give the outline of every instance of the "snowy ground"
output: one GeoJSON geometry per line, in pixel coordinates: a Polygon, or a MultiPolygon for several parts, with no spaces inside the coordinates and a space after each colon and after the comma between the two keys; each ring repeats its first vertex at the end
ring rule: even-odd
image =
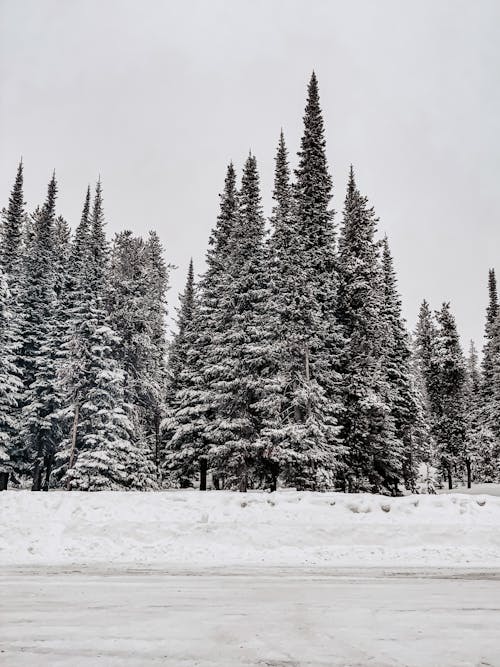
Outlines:
{"type": "Polygon", "coordinates": [[[148,665],[184,667],[500,667],[500,498],[490,494],[451,494],[389,498],[382,496],[285,492],[275,494],[183,491],[155,493],[38,493],[10,491],[0,494],[0,664],[12,667],[142,667],[148,665]]]}
{"type": "Polygon", "coordinates": [[[499,667],[500,663],[500,575],[436,573],[432,576],[379,573],[368,570],[361,572],[332,572],[260,568],[240,573],[196,571],[190,574],[90,571],[84,573],[47,571],[15,572],[4,569],[0,574],[2,601],[0,608],[0,664],[12,667],[143,667],[147,665],[170,667],[499,667]]]}
{"type": "Polygon", "coordinates": [[[392,498],[362,494],[278,492],[274,494],[182,491],[155,493],[38,493],[9,491],[0,494],[0,565],[118,565],[139,564],[147,566],[281,566],[427,566],[500,567],[500,498],[489,495],[470,496],[461,494],[392,498]]]}

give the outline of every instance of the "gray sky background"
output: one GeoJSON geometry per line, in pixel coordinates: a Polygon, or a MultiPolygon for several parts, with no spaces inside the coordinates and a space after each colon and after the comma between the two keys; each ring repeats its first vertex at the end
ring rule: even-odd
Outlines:
{"type": "Polygon", "coordinates": [[[231,158],[240,169],[249,149],[256,154],[260,167],[266,213],[270,212],[274,152],[282,125],[294,163],[300,139],[307,81],[313,68],[317,71],[327,132],[328,154],[335,185],[334,207],[341,212],[349,163],[355,164],[359,187],[370,199],[380,217],[380,229],[390,237],[407,319],[413,329],[420,301],[426,297],[436,309],[443,300],[450,300],[465,342],[472,337],[480,344],[483,327],[488,267],[500,268],[500,38],[500,2],[496,0],[369,0],[365,1],[279,0],[0,0],[0,204],[6,205],[20,155],[25,161],[25,193],[30,210],[43,200],[52,169],[56,168],[60,190],[58,210],[73,226],[78,222],[86,186],[101,174],[109,235],[126,227],[139,234],[155,227],[163,239],[168,260],[179,267],[172,277],[171,305],[184,281],[190,255],[201,272],[209,233],[216,217],[226,165],[231,158]]]}

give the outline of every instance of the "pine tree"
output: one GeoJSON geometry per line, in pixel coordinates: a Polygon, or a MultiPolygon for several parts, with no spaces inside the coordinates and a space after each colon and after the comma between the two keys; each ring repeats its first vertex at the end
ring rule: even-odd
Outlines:
{"type": "Polygon", "coordinates": [[[47,199],[33,220],[32,235],[25,255],[20,299],[23,314],[22,331],[23,346],[20,355],[24,384],[22,400],[22,426],[20,438],[23,444],[22,456],[26,464],[31,468],[33,480],[32,489],[36,491],[48,489],[57,445],[60,439],[60,424],[56,413],[60,408],[60,399],[57,387],[57,349],[60,342],[56,340],[55,329],[56,295],[55,290],[55,205],[57,190],[54,174],[48,186],[47,199]]]}
{"type": "MultiPolygon", "coordinates": [[[[177,483],[182,487],[190,486],[196,473],[196,465],[192,458],[192,450],[184,446],[176,447],[174,443],[180,442],[184,445],[180,423],[184,421],[183,407],[193,385],[192,367],[190,362],[193,358],[196,347],[196,336],[197,332],[195,324],[198,319],[198,301],[194,279],[193,259],[190,259],[185,287],[179,298],[180,305],[177,309],[177,330],[170,347],[168,363],[169,373],[169,381],[168,385],[170,414],[175,416],[167,420],[164,425],[164,437],[172,442],[172,446],[168,448],[166,465],[170,475],[171,482],[177,483]]],[[[186,425],[189,418],[187,412],[186,416],[186,425]]]]}
{"type": "Polygon", "coordinates": [[[124,398],[124,374],[114,357],[115,347],[121,342],[111,328],[105,325],[99,327],[95,321],[90,330],[89,345],[91,353],[91,362],[87,368],[87,379],[89,388],[82,401],[81,410],[81,426],[83,433],[80,447],[74,465],[67,471],[65,480],[68,488],[74,490],[92,491],[132,489],[143,490],[153,485],[153,480],[148,477],[140,452],[133,443],[133,425],[127,414],[124,398]]]}
{"type": "Polygon", "coordinates": [[[2,219],[0,225],[0,307],[1,311],[0,334],[0,410],[0,462],[3,485],[6,489],[10,475],[17,480],[17,471],[20,455],[20,444],[18,434],[20,423],[20,401],[22,388],[21,375],[21,365],[19,355],[22,340],[20,290],[23,238],[26,216],[23,189],[23,164],[21,160],[18,167],[16,178],[9,199],[8,207],[2,211],[2,219]]]}
{"type": "Polygon", "coordinates": [[[343,225],[339,242],[339,262],[340,274],[338,314],[347,342],[343,356],[343,396],[344,400],[343,435],[347,450],[347,462],[348,470],[346,485],[349,490],[379,490],[383,488],[396,492],[398,482],[402,477],[403,455],[401,444],[397,439],[395,421],[392,413],[391,390],[382,365],[386,328],[383,316],[383,277],[378,258],[378,246],[374,238],[377,220],[374,211],[356,187],[354,171],[351,167],[344,209],[343,225]]]}
{"type": "Polygon", "coordinates": [[[449,488],[453,488],[453,479],[454,471],[460,468],[464,460],[466,433],[465,406],[466,372],[465,362],[461,348],[455,321],[450,309],[449,303],[444,303],[441,309],[436,315],[438,327],[435,347],[436,361],[439,369],[438,384],[438,394],[436,402],[436,414],[434,426],[434,432],[443,470],[447,473],[449,488]]]}
{"type": "Polygon", "coordinates": [[[189,338],[190,329],[195,315],[196,304],[193,261],[192,258],[189,264],[185,288],[179,297],[180,306],[177,310],[177,331],[170,347],[169,358],[170,379],[169,384],[170,391],[174,394],[183,387],[183,374],[186,372],[189,349],[191,342],[189,338]]]}
{"type": "Polygon", "coordinates": [[[109,248],[105,233],[101,182],[97,184],[88,233],[82,234],[82,254],[86,259],[81,280],[86,289],[75,288],[82,300],[76,311],[73,334],[70,342],[68,360],[63,376],[64,385],[72,403],[73,425],[71,441],[59,459],[65,473],[63,481],[69,489],[87,490],[120,489],[146,489],[155,485],[154,469],[141,443],[137,443],[133,420],[134,408],[127,403],[125,393],[125,373],[118,360],[124,342],[111,327],[107,309],[109,261],[109,248]]]}
{"type": "Polygon", "coordinates": [[[226,281],[222,286],[220,310],[227,323],[225,330],[218,330],[212,341],[209,351],[207,374],[216,409],[207,427],[207,438],[212,444],[211,454],[217,468],[224,471],[229,485],[246,491],[259,469],[261,456],[259,437],[262,420],[262,408],[259,404],[262,394],[263,379],[268,372],[269,363],[266,342],[263,338],[268,294],[268,281],[267,264],[264,246],[265,223],[262,208],[256,158],[251,154],[245,163],[239,200],[239,214],[232,234],[226,281]]]}
{"type": "Polygon", "coordinates": [[[14,185],[10,194],[8,207],[2,213],[2,223],[0,226],[0,265],[9,282],[9,287],[12,287],[11,283],[18,274],[20,266],[22,242],[23,242],[23,228],[26,216],[23,189],[23,165],[22,160],[19,164],[14,185]]]}
{"type": "Polygon", "coordinates": [[[481,393],[482,401],[482,420],[485,426],[490,428],[494,427],[491,416],[492,412],[491,404],[492,404],[494,392],[494,373],[493,369],[495,362],[493,351],[493,339],[495,324],[499,311],[496,277],[494,269],[490,269],[488,276],[488,289],[489,301],[486,312],[485,331],[484,337],[485,341],[483,349],[481,393]]]}
{"type": "MultiPolygon", "coordinates": [[[[238,197],[235,172],[232,162],[227,169],[223,192],[220,196],[220,210],[216,224],[210,236],[206,259],[207,269],[199,285],[200,299],[189,333],[189,345],[186,372],[183,378],[184,388],[176,394],[176,402],[166,428],[167,433],[173,433],[166,443],[166,455],[170,473],[184,486],[192,485],[199,470],[200,476],[200,489],[206,488],[206,480],[210,442],[207,436],[208,422],[216,412],[217,406],[210,388],[209,366],[213,350],[228,325],[226,314],[221,304],[224,290],[227,283],[227,274],[233,230],[238,220],[238,197]]],[[[213,472],[214,486],[219,487],[224,481],[213,472]]]]}
{"type": "Polygon", "coordinates": [[[328,208],[331,195],[331,182],[326,161],[323,126],[315,76],[310,83],[300,163],[296,181],[301,183],[301,191],[291,185],[287,149],[281,132],[276,158],[274,196],[275,204],[271,218],[272,234],[269,243],[269,267],[271,291],[266,319],[272,374],[265,382],[263,404],[265,415],[261,437],[264,457],[271,481],[271,489],[276,488],[276,478],[280,473],[286,483],[301,488],[332,488],[338,471],[341,449],[338,436],[336,395],[334,382],[336,366],[335,345],[339,341],[332,316],[332,302],[335,297],[332,212],[328,208]],[[323,294],[316,276],[309,268],[312,261],[323,268],[323,294]],[[326,238],[329,245],[321,247],[326,238]],[[316,225],[316,231],[309,228],[316,225]]]}
{"type": "Polygon", "coordinates": [[[145,256],[147,295],[145,309],[147,314],[149,333],[152,345],[148,362],[148,368],[147,372],[150,379],[148,396],[149,408],[152,418],[146,426],[146,437],[153,438],[154,458],[158,484],[161,482],[161,423],[166,411],[167,361],[167,340],[165,319],[167,314],[166,301],[169,284],[169,271],[171,267],[165,263],[163,247],[157,233],[151,230],[145,245],[145,256]]]}
{"type": "Polygon", "coordinates": [[[12,323],[12,315],[9,311],[10,298],[6,278],[0,266],[0,491],[7,488],[9,477],[12,472],[13,462],[11,458],[11,454],[14,448],[14,438],[19,425],[17,421],[17,406],[22,386],[16,365],[16,345],[12,323]]]}
{"type": "Polygon", "coordinates": [[[473,342],[471,340],[467,362],[467,370],[465,392],[466,418],[466,430],[465,463],[467,475],[467,487],[471,488],[472,481],[491,482],[496,480],[495,438],[490,428],[483,422],[481,386],[481,376],[478,364],[478,355],[473,342]]]}
{"type": "Polygon", "coordinates": [[[417,324],[412,342],[412,356],[411,360],[413,385],[418,407],[418,418],[415,427],[415,432],[418,443],[418,448],[425,463],[427,471],[434,467],[436,462],[435,442],[432,435],[433,431],[433,422],[435,411],[435,392],[437,388],[438,374],[434,351],[436,335],[436,329],[433,316],[428,303],[424,300],[421,305],[417,324]]]}
{"type": "MultiPolygon", "coordinates": [[[[125,373],[125,400],[133,409],[135,440],[138,447],[144,446],[152,463],[155,458],[154,427],[159,401],[164,392],[163,377],[155,375],[156,368],[150,363],[156,355],[154,334],[151,326],[153,322],[150,295],[151,282],[146,259],[146,246],[142,238],[134,237],[130,231],[124,231],[115,237],[111,255],[110,276],[107,305],[110,325],[120,338],[121,343],[117,350],[119,362],[125,373]]],[[[164,304],[155,304],[159,308],[164,310],[164,304]]]]}
{"type": "Polygon", "coordinates": [[[401,300],[397,290],[397,282],[387,236],[382,240],[382,262],[383,284],[382,318],[385,337],[382,353],[383,370],[391,391],[391,411],[395,426],[395,437],[399,441],[403,456],[403,473],[407,488],[414,489],[417,467],[422,455],[414,431],[418,418],[418,406],[411,373],[411,353],[409,337],[401,311],[401,300]]]}

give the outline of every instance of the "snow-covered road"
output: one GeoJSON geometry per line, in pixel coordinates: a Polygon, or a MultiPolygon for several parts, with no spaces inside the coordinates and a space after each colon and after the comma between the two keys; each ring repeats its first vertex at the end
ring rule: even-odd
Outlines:
{"type": "Polygon", "coordinates": [[[320,667],[500,667],[500,573],[437,571],[400,573],[374,570],[342,571],[262,568],[251,571],[195,570],[190,572],[67,570],[3,570],[0,576],[0,664],[11,667],[104,666],[142,667],[155,664],[164,667],[320,667]]]}

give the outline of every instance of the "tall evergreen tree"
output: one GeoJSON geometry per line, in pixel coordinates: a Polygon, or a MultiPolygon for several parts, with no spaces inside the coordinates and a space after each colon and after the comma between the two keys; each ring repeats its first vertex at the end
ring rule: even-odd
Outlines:
{"type": "Polygon", "coordinates": [[[153,439],[154,458],[157,475],[157,481],[161,483],[161,423],[166,411],[167,362],[166,305],[167,292],[169,288],[169,275],[170,265],[166,264],[162,245],[157,232],[151,231],[145,244],[145,257],[147,294],[145,308],[147,314],[149,334],[152,346],[148,362],[148,375],[150,379],[148,393],[149,410],[152,418],[148,420],[146,427],[146,437],[153,439]]]}
{"type": "Polygon", "coordinates": [[[251,479],[261,465],[261,455],[259,437],[263,417],[261,404],[263,378],[269,371],[268,351],[265,338],[265,323],[268,294],[268,276],[264,242],[265,224],[262,208],[256,158],[251,154],[245,163],[239,200],[239,214],[232,234],[226,282],[222,286],[220,309],[228,324],[224,331],[219,329],[210,346],[206,376],[217,408],[207,426],[207,438],[212,444],[211,454],[217,468],[224,471],[228,484],[246,492],[251,479]]]}
{"type": "Polygon", "coordinates": [[[272,452],[286,483],[302,488],[323,488],[333,486],[339,470],[341,449],[338,424],[339,405],[338,364],[342,341],[335,317],[337,290],[335,255],[335,232],[330,204],[332,193],[332,179],[328,168],[324,127],[316,76],[314,72],[310,80],[304,118],[304,125],[294,186],[290,187],[288,162],[283,137],[278,148],[274,195],[276,203],[273,215],[273,234],[270,247],[275,278],[281,295],[276,302],[284,307],[278,310],[281,335],[281,358],[278,379],[284,389],[276,426],[270,425],[265,433],[270,442],[266,449],[272,452]]]}
{"type": "Polygon", "coordinates": [[[449,489],[453,488],[453,477],[456,470],[460,468],[464,461],[466,434],[465,404],[466,376],[466,368],[454,317],[451,312],[449,303],[444,303],[441,309],[436,316],[438,325],[435,349],[436,359],[439,371],[438,382],[438,397],[436,401],[436,413],[434,425],[434,433],[443,469],[447,474],[449,489]]]}
{"type": "Polygon", "coordinates": [[[349,490],[377,490],[385,488],[395,492],[402,475],[403,455],[401,444],[396,435],[396,427],[391,404],[391,389],[382,365],[386,327],[383,316],[383,277],[378,258],[378,245],[374,238],[377,220],[373,208],[369,208],[367,199],[360,194],[355,182],[354,171],[351,166],[344,209],[343,225],[339,241],[339,262],[340,274],[338,314],[347,342],[343,356],[343,395],[344,401],[343,434],[347,450],[348,475],[346,481],[349,490]]]}
{"type": "Polygon", "coordinates": [[[31,469],[33,479],[32,490],[48,490],[56,447],[60,438],[57,412],[60,408],[60,399],[57,387],[57,349],[60,342],[56,340],[55,329],[56,295],[55,288],[55,205],[57,190],[54,174],[48,186],[47,199],[33,220],[32,236],[25,255],[22,282],[21,306],[23,314],[21,359],[24,385],[22,400],[22,427],[20,437],[23,444],[23,459],[31,469]]]}
{"type": "Polygon", "coordinates": [[[486,312],[483,353],[482,360],[482,378],[481,385],[482,409],[482,420],[485,426],[490,427],[494,426],[491,419],[492,412],[491,405],[494,399],[494,368],[495,362],[493,349],[494,345],[493,339],[495,328],[495,324],[499,311],[499,307],[496,278],[494,269],[490,269],[488,275],[488,304],[486,312]]]}
{"type": "MultiPolygon", "coordinates": [[[[189,411],[185,416],[182,410],[193,386],[193,379],[191,363],[196,347],[198,312],[199,305],[194,278],[193,262],[191,258],[189,265],[185,287],[179,298],[180,305],[177,310],[177,329],[170,347],[168,364],[169,372],[168,390],[169,394],[169,405],[171,417],[164,424],[164,437],[169,440],[173,439],[172,444],[179,442],[184,445],[181,422],[187,422],[189,411]]],[[[185,446],[178,446],[168,447],[166,465],[172,482],[178,483],[182,487],[190,486],[197,470],[197,463],[193,459],[193,451],[185,446]]]]}
{"type": "MultiPolygon", "coordinates": [[[[227,282],[227,276],[233,232],[238,219],[238,196],[235,171],[232,162],[227,169],[223,192],[220,196],[220,210],[216,224],[210,236],[206,259],[207,269],[200,283],[200,301],[189,332],[190,340],[186,372],[183,379],[184,388],[176,394],[176,401],[171,418],[168,422],[167,432],[171,430],[173,434],[166,444],[168,462],[173,458],[183,486],[192,484],[199,470],[200,476],[200,488],[206,488],[206,480],[210,442],[207,433],[208,424],[217,408],[211,389],[210,363],[213,353],[229,322],[227,314],[222,306],[223,293],[227,282]]],[[[217,487],[224,481],[214,473],[214,482],[217,487]]]]}
{"type": "Polygon", "coordinates": [[[9,310],[10,300],[6,277],[0,266],[0,490],[6,490],[10,474],[13,470],[13,461],[11,457],[14,447],[15,435],[19,427],[16,410],[22,386],[16,365],[16,343],[12,321],[12,315],[9,310]]]}
{"type": "Polygon", "coordinates": [[[473,480],[477,482],[490,482],[495,481],[497,476],[496,455],[495,447],[496,441],[493,433],[489,427],[484,423],[482,406],[481,383],[481,374],[479,370],[478,355],[473,341],[471,341],[467,361],[467,370],[465,392],[466,439],[464,460],[467,474],[467,485],[470,489],[473,480]]]}
{"type": "Polygon", "coordinates": [[[402,448],[403,456],[403,474],[407,488],[414,490],[417,466],[423,456],[414,432],[418,417],[418,406],[411,371],[411,352],[409,336],[401,312],[401,300],[397,290],[397,281],[387,237],[382,240],[382,261],[383,283],[382,317],[385,336],[382,353],[383,370],[391,392],[391,411],[395,426],[395,435],[402,448]]]}
{"type": "Polygon", "coordinates": [[[154,470],[144,449],[136,440],[132,418],[134,408],[127,403],[125,373],[119,362],[123,341],[112,328],[107,310],[109,262],[109,248],[105,233],[101,183],[98,181],[87,234],[83,236],[82,251],[86,259],[82,280],[87,289],[75,290],[84,300],[79,307],[69,348],[68,360],[63,377],[64,385],[73,405],[73,429],[71,441],[60,458],[65,475],[64,481],[68,488],[82,490],[125,489],[145,489],[155,485],[154,470]]]}
{"type": "Polygon", "coordinates": [[[153,308],[164,311],[164,303],[152,303],[150,290],[151,282],[148,270],[146,246],[142,238],[134,237],[131,232],[126,231],[116,235],[112,248],[108,297],[109,324],[119,336],[121,343],[117,350],[119,362],[125,373],[125,400],[133,409],[136,446],[145,446],[147,453],[153,463],[157,454],[154,440],[155,422],[159,401],[164,392],[164,375],[158,375],[159,369],[152,362],[156,356],[156,342],[152,326],[155,321],[153,308]]]}
{"type": "Polygon", "coordinates": [[[433,315],[428,303],[425,299],[421,304],[417,324],[413,338],[412,362],[413,378],[413,384],[419,408],[419,418],[417,424],[419,442],[423,458],[427,466],[434,467],[436,454],[433,436],[433,420],[435,415],[438,386],[438,377],[439,373],[435,357],[435,346],[437,333],[433,315]]]}
{"type": "Polygon", "coordinates": [[[180,306],[177,310],[177,331],[170,346],[169,359],[170,378],[169,387],[170,391],[174,394],[183,386],[183,375],[186,371],[189,348],[191,344],[190,337],[190,329],[195,316],[196,304],[193,261],[191,258],[189,265],[186,282],[184,290],[179,297],[180,306]]]}

